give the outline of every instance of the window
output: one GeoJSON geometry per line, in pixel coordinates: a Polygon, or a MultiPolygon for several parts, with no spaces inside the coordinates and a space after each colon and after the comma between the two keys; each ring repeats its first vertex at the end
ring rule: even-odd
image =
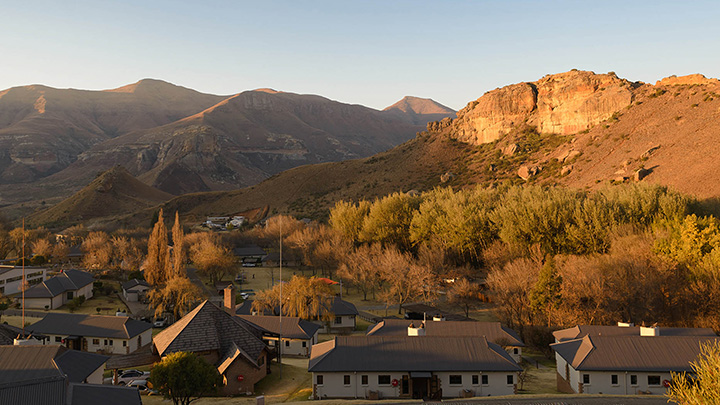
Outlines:
{"type": "Polygon", "coordinates": [[[631,385],[635,385],[634,386],[638,385],[638,382],[637,375],[631,375],[630,377],[630,381],[631,385]]]}
{"type": "Polygon", "coordinates": [[[56,336],[55,338],[55,342],[62,342],[62,338],[60,336],[56,336]]]}
{"type": "Polygon", "coordinates": [[[6,284],[4,283],[7,282],[3,279],[1,280],[0,281],[0,285],[6,284]]]}
{"type": "Polygon", "coordinates": [[[69,293],[68,291],[66,295],[67,299],[68,300],[72,300],[73,298],[73,293],[71,290],[69,293]]]}
{"type": "Polygon", "coordinates": [[[611,375],[611,384],[614,385],[618,385],[618,375],[611,375]]]}
{"type": "Polygon", "coordinates": [[[340,316],[336,316],[335,319],[334,323],[337,324],[342,324],[342,318],[340,316]]]}
{"type": "Polygon", "coordinates": [[[651,386],[659,386],[661,382],[661,380],[660,376],[654,375],[649,375],[648,378],[648,385],[651,386]]]}
{"type": "Polygon", "coordinates": [[[588,374],[583,374],[583,384],[590,384],[590,375],[588,374]]]}
{"type": "Polygon", "coordinates": [[[123,347],[126,347],[127,345],[127,341],[123,341],[122,344],[123,347]]]}
{"type": "Polygon", "coordinates": [[[343,380],[344,385],[349,386],[350,384],[350,375],[344,375],[343,380]]]}
{"type": "Polygon", "coordinates": [[[285,341],[285,346],[288,347],[290,346],[290,341],[288,340],[285,341]]]}
{"type": "Polygon", "coordinates": [[[305,341],[302,342],[302,347],[305,348],[307,347],[307,342],[305,341]]]}
{"type": "Polygon", "coordinates": [[[449,377],[449,381],[450,385],[462,385],[462,375],[450,375],[449,377]]]}
{"type": "Polygon", "coordinates": [[[378,385],[389,385],[391,382],[390,375],[378,375],[378,385]]]}
{"type": "Polygon", "coordinates": [[[519,350],[518,348],[514,348],[513,351],[513,352],[515,355],[519,354],[519,350]]]}
{"type": "Polygon", "coordinates": [[[4,285],[3,287],[0,287],[0,294],[4,294],[5,290],[5,289],[4,285]]]}
{"type": "Polygon", "coordinates": [[[107,346],[108,345],[108,341],[106,338],[104,341],[104,346],[107,346]]]}
{"type": "Polygon", "coordinates": [[[108,345],[111,346],[113,345],[113,340],[111,339],[109,340],[108,341],[108,345]]]}
{"type": "Polygon", "coordinates": [[[487,385],[489,384],[489,380],[488,375],[481,375],[482,385],[487,385]]]}
{"type": "Polygon", "coordinates": [[[361,378],[361,384],[364,385],[368,385],[368,375],[362,375],[361,378]]]}
{"type": "Polygon", "coordinates": [[[316,384],[319,385],[323,385],[324,378],[323,380],[323,375],[317,375],[316,378],[316,384]]]}
{"type": "Polygon", "coordinates": [[[100,339],[92,339],[92,344],[95,345],[99,345],[100,343],[100,339]]]}
{"type": "Polygon", "coordinates": [[[477,375],[472,375],[472,385],[478,385],[479,383],[479,376],[477,375]]]}
{"type": "Polygon", "coordinates": [[[514,384],[514,375],[507,375],[507,384],[510,385],[514,384]]]}

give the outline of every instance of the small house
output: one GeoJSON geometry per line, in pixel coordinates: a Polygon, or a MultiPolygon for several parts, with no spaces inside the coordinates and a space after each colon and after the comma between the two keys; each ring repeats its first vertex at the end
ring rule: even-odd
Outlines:
{"type": "Polygon", "coordinates": [[[265,330],[272,332],[272,334],[265,334],[263,338],[270,346],[277,347],[278,338],[282,339],[280,351],[283,356],[289,355],[294,356],[309,357],[311,347],[318,342],[318,333],[320,326],[314,323],[295,317],[290,317],[266,316],[258,315],[254,316],[248,315],[239,315],[239,317],[265,330]]]}
{"type": "Polygon", "coordinates": [[[151,287],[145,280],[133,279],[126,282],[122,283],[122,287],[123,295],[126,300],[131,302],[144,301],[148,290],[150,290],[151,287]]]}
{"type": "Polygon", "coordinates": [[[83,296],[87,299],[93,297],[93,287],[94,277],[90,273],[78,270],[67,270],[32,287],[25,291],[25,307],[43,309],[43,308],[56,309],[78,297],[83,296]]]}

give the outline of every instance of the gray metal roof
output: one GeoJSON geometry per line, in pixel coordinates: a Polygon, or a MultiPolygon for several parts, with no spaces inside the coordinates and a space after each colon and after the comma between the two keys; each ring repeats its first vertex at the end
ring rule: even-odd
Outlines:
{"type": "Polygon", "coordinates": [[[48,313],[43,319],[36,323],[25,328],[28,330],[40,333],[58,335],[109,338],[129,339],[138,335],[152,327],[150,323],[131,319],[127,317],[58,313],[48,313]]]}
{"type": "Polygon", "coordinates": [[[16,382],[46,378],[56,376],[63,376],[64,374],[55,364],[52,360],[68,349],[58,345],[37,345],[19,346],[7,345],[0,348],[0,383],[16,382]]]}
{"type": "Polygon", "coordinates": [[[280,323],[280,316],[265,316],[237,315],[241,318],[275,334],[281,333],[283,338],[304,339],[311,339],[322,326],[296,317],[283,317],[280,323]],[[282,331],[281,324],[282,323],[282,331]]]}
{"type": "MultiPolygon", "coordinates": [[[[425,336],[473,336],[477,337],[484,336],[491,342],[510,346],[525,346],[520,338],[515,331],[502,325],[500,322],[477,322],[455,321],[431,321],[424,322],[425,336]]],[[[416,328],[422,326],[424,321],[399,319],[385,319],[372,327],[367,334],[369,336],[407,336],[407,329],[411,325],[416,328]]]]}
{"type": "Polygon", "coordinates": [[[38,339],[46,338],[46,336],[41,334],[32,333],[28,330],[23,331],[22,329],[11,325],[0,324],[0,345],[13,345],[15,340],[18,336],[22,336],[24,338],[34,337],[38,339]]]}
{"type": "Polygon", "coordinates": [[[257,245],[247,245],[233,248],[233,255],[241,257],[261,257],[267,254],[262,248],[257,245]]]}
{"type": "Polygon", "coordinates": [[[255,362],[259,357],[266,346],[262,339],[262,331],[257,329],[250,323],[231,315],[208,301],[204,301],[189,313],[153,338],[153,342],[159,354],[163,356],[169,353],[184,351],[196,352],[211,350],[217,350],[221,357],[232,351],[235,346],[246,353],[248,358],[253,359],[253,364],[257,366],[255,362]]]}
{"type": "Polygon", "coordinates": [[[103,367],[111,356],[106,356],[98,354],[74,350],[68,350],[54,358],[55,363],[63,373],[67,375],[69,381],[72,382],[82,383],[94,372],[99,368],[103,367]]]}
{"type": "Polygon", "coordinates": [[[423,313],[427,314],[428,318],[435,316],[440,316],[444,317],[447,321],[474,321],[474,320],[463,315],[453,313],[445,311],[435,307],[422,303],[411,303],[409,304],[404,304],[402,307],[405,312],[410,312],[423,313]]]}
{"type": "Polygon", "coordinates": [[[122,283],[122,286],[121,284],[123,290],[127,290],[136,286],[141,286],[150,287],[150,286],[145,280],[133,279],[122,283]]]}
{"type": "Polygon", "coordinates": [[[44,405],[66,405],[66,376],[58,375],[19,382],[6,382],[0,377],[0,404],[44,405]]]}
{"type": "Polygon", "coordinates": [[[676,372],[691,371],[691,362],[696,360],[700,352],[701,343],[717,341],[720,337],[714,336],[591,336],[587,335],[582,338],[551,344],[552,349],[578,371],[650,371],[665,372],[672,371],[676,372]]]}
{"type": "MultiPolygon", "coordinates": [[[[574,327],[553,332],[553,336],[559,341],[569,340],[581,338],[585,336],[640,336],[640,326],[625,327],[610,325],[578,325],[574,327]]],[[[681,328],[659,327],[660,336],[717,336],[711,328],[681,328]]]]}
{"type": "Polygon", "coordinates": [[[309,363],[308,372],[361,371],[431,371],[509,371],[514,372],[522,370],[504,349],[482,337],[453,337],[361,336],[343,336],[313,346],[309,363]]]}
{"type": "Polygon", "coordinates": [[[334,315],[339,316],[354,315],[358,315],[358,311],[354,304],[343,300],[339,297],[335,297],[331,305],[330,310],[334,315]]]}
{"type": "Polygon", "coordinates": [[[140,394],[137,388],[131,387],[123,387],[110,385],[82,384],[71,383],[68,389],[71,400],[69,405],[86,405],[91,404],[114,405],[142,405],[140,394]]]}
{"type": "Polygon", "coordinates": [[[51,298],[69,291],[75,291],[93,282],[95,278],[89,273],[73,269],[70,269],[28,289],[25,293],[25,298],[51,298]]]}

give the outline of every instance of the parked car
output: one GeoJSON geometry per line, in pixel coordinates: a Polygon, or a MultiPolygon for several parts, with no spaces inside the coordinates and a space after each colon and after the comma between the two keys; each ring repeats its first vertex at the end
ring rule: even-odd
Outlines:
{"type": "MultiPolygon", "coordinates": [[[[150,374],[149,372],[144,372],[137,370],[131,369],[133,370],[119,370],[118,374],[118,378],[117,385],[125,385],[129,383],[134,380],[140,380],[149,378],[150,374]]],[[[113,384],[113,377],[109,377],[104,379],[103,380],[103,384],[113,384]]]]}
{"type": "Polygon", "coordinates": [[[158,395],[159,393],[158,391],[150,387],[146,379],[140,379],[131,381],[126,385],[129,387],[133,387],[137,388],[142,395],[158,395]]]}
{"type": "Polygon", "coordinates": [[[164,318],[157,318],[153,324],[153,327],[160,328],[166,326],[167,322],[168,321],[164,318]]]}
{"type": "Polygon", "coordinates": [[[250,294],[251,293],[243,292],[239,294],[241,295],[240,296],[243,300],[247,300],[249,298],[250,294]]]}

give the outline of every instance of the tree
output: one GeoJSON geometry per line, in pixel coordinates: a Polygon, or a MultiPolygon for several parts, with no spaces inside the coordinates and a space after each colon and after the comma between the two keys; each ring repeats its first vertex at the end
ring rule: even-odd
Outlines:
{"type": "Polygon", "coordinates": [[[531,306],[536,312],[544,314],[548,322],[550,327],[553,311],[558,308],[562,299],[561,291],[562,283],[562,278],[558,273],[553,256],[548,256],[543,266],[538,275],[538,279],[533,288],[530,295],[531,306]]]}
{"type": "Polygon", "coordinates": [[[177,320],[191,310],[195,305],[201,296],[201,291],[187,276],[176,276],[171,279],[163,286],[157,286],[148,293],[148,297],[151,306],[155,308],[155,316],[158,317],[167,312],[172,312],[177,320]]]}
{"type": "Polygon", "coordinates": [[[163,284],[169,278],[170,268],[170,264],[168,250],[168,243],[167,230],[164,224],[163,217],[163,212],[160,208],[158,219],[154,226],[148,241],[148,252],[145,263],[145,279],[152,285],[156,285],[163,284]]]}
{"type": "Polygon", "coordinates": [[[86,268],[97,269],[107,269],[112,261],[113,255],[113,245],[107,233],[100,231],[95,232],[90,232],[83,242],[81,247],[85,254],[83,260],[83,264],[86,268]]]}
{"type": "Polygon", "coordinates": [[[421,198],[407,193],[394,193],[374,201],[363,224],[363,228],[359,236],[360,240],[364,242],[379,242],[385,245],[395,245],[404,250],[411,248],[410,227],[414,212],[420,206],[421,198]]]}
{"type": "Polygon", "coordinates": [[[437,296],[437,277],[417,264],[408,253],[401,252],[393,246],[385,247],[378,264],[381,270],[381,276],[385,284],[380,296],[386,303],[386,305],[397,304],[399,315],[402,310],[402,305],[412,300],[419,299],[426,301],[433,301],[437,296]]]}
{"type": "Polygon", "coordinates": [[[200,239],[200,241],[190,247],[190,256],[193,262],[200,272],[206,276],[210,277],[213,284],[220,280],[226,275],[230,273],[235,267],[235,262],[234,258],[228,249],[220,245],[213,239],[211,234],[205,234],[206,236],[200,239]]]}
{"type": "Polygon", "coordinates": [[[369,214],[371,203],[363,199],[356,204],[340,200],[336,203],[329,216],[329,223],[332,228],[340,233],[349,240],[357,242],[364,223],[365,217],[369,214]]]}
{"type": "Polygon", "coordinates": [[[175,219],[175,223],[172,229],[173,248],[172,263],[172,271],[175,276],[182,275],[186,275],[185,266],[184,237],[184,233],[179,221],[179,214],[176,210],[175,219]]]}
{"type": "Polygon", "coordinates": [[[476,307],[480,302],[480,287],[464,278],[453,283],[448,291],[448,303],[460,307],[465,313],[468,318],[470,309],[476,307]]]}
{"type": "Polygon", "coordinates": [[[151,370],[150,381],[155,389],[161,392],[165,398],[172,400],[174,405],[186,405],[193,401],[193,398],[198,398],[204,395],[216,392],[218,387],[222,385],[223,379],[214,366],[194,353],[186,352],[176,352],[168,355],[159,363],[155,364],[151,370]]]}
{"type": "Polygon", "coordinates": [[[363,293],[363,300],[367,300],[368,293],[372,292],[374,296],[375,291],[381,284],[380,270],[378,264],[378,262],[382,254],[382,247],[378,244],[362,245],[350,252],[342,261],[342,263],[338,270],[338,275],[344,280],[356,287],[359,291],[363,293]]]}
{"type": "Polygon", "coordinates": [[[263,313],[266,309],[275,313],[280,303],[280,291],[282,287],[282,315],[309,319],[317,319],[330,320],[334,316],[328,309],[334,298],[334,293],[331,287],[322,280],[314,277],[309,278],[296,275],[290,281],[277,284],[271,289],[258,292],[252,306],[253,310],[263,313]]]}
{"type": "Polygon", "coordinates": [[[32,253],[36,255],[41,255],[47,257],[51,255],[52,251],[52,246],[48,240],[49,239],[40,239],[32,243],[32,253]]]}
{"type": "Polygon", "coordinates": [[[691,405],[695,405],[716,404],[720,403],[720,342],[714,340],[702,344],[701,348],[701,352],[697,360],[691,363],[694,376],[692,377],[685,373],[672,373],[672,382],[667,393],[668,398],[678,404],[691,405]]]}

